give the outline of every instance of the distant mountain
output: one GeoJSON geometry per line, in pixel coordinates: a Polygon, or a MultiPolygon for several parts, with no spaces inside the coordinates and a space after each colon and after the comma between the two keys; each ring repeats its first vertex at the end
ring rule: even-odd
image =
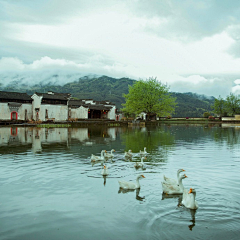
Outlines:
{"type": "MultiPolygon", "coordinates": [[[[115,104],[119,110],[123,107],[120,105],[126,101],[122,95],[128,93],[128,87],[134,84],[137,81],[132,79],[127,78],[123,78],[117,79],[106,76],[96,77],[89,77],[85,76],[79,78],[75,81],[67,83],[63,85],[51,84],[53,83],[43,84],[43,83],[31,85],[17,82],[6,85],[0,85],[0,91],[10,91],[25,92],[31,96],[34,92],[45,92],[50,91],[62,93],[71,93],[73,98],[84,99],[92,99],[98,101],[107,100],[115,104]]],[[[202,117],[204,112],[211,112],[211,106],[214,102],[215,97],[207,97],[207,96],[189,92],[187,93],[181,93],[171,92],[172,96],[176,97],[176,101],[178,104],[173,117],[202,117]]]]}
{"type": "Polygon", "coordinates": [[[187,92],[189,93],[177,93],[171,92],[172,96],[176,97],[177,106],[175,110],[175,114],[173,114],[173,117],[203,117],[203,113],[206,112],[212,113],[212,107],[214,103],[215,98],[213,97],[208,97],[203,95],[199,95],[195,93],[187,92]]]}

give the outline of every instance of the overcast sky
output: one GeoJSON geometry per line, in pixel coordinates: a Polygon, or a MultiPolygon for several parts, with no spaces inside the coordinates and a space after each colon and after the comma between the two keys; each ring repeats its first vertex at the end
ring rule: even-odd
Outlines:
{"type": "Polygon", "coordinates": [[[138,80],[156,76],[159,81],[169,84],[170,91],[181,92],[194,92],[216,97],[220,96],[225,97],[231,93],[240,94],[240,0],[100,0],[0,0],[0,83],[10,82],[14,80],[35,83],[39,81],[48,81],[50,75],[58,74],[57,81],[62,84],[71,81],[88,74],[105,75],[118,78],[127,77],[138,80]]]}

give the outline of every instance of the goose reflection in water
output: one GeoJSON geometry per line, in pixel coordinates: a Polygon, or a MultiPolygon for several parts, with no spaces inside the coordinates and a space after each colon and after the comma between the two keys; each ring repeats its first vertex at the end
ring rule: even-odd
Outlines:
{"type": "Polygon", "coordinates": [[[122,193],[125,194],[129,192],[133,192],[136,191],[136,198],[138,201],[142,201],[146,198],[143,196],[144,197],[139,196],[140,190],[140,188],[134,189],[127,189],[119,188],[118,193],[118,194],[122,193]]]}
{"type": "MultiPolygon", "coordinates": [[[[162,200],[173,198],[177,198],[178,199],[178,203],[177,206],[179,207],[183,206],[182,203],[182,194],[176,194],[172,195],[171,193],[171,195],[163,193],[162,194],[162,200]]],[[[195,219],[196,209],[192,209],[184,208],[185,211],[189,212],[191,216],[191,220],[188,220],[193,224],[188,225],[190,231],[192,231],[192,230],[195,225],[195,219]]]]}
{"type": "Polygon", "coordinates": [[[132,157],[128,156],[125,156],[124,160],[125,158],[125,161],[129,161],[132,162],[132,157]]]}
{"type": "Polygon", "coordinates": [[[162,193],[162,200],[173,198],[178,198],[178,202],[177,206],[180,206],[182,201],[182,194],[170,194],[162,193]]]}
{"type": "Polygon", "coordinates": [[[105,187],[106,183],[106,180],[107,176],[105,175],[103,175],[104,183],[103,183],[105,187]]]}
{"type": "Polygon", "coordinates": [[[195,219],[196,209],[187,209],[189,212],[190,210],[191,216],[192,219],[189,221],[193,223],[188,226],[190,231],[192,231],[192,230],[195,225],[195,219]]]}

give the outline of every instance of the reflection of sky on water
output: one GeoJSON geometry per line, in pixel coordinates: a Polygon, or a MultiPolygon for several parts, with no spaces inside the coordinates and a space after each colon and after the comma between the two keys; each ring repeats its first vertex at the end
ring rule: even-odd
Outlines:
{"type": "MultiPolygon", "coordinates": [[[[121,239],[117,236],[129,237],[126,233],[130,233],[132,239],[183,239],[217,239],[238,236],[239,230],[239,174],[239,150],[238,129],[209,126],[164,125],[157,128],[152,127],[143,129],[139,128],[112,128],[108,133],[108,129],[97,129],[81,128],[77,129],[65,128],[51,129],[29,128],[19,128],[12,130],[8,127],[0,128],[0,173],[1,184],[0,207],[1,215],[0,222],[4,222],[6,239],[14,239],[14,233],[18,236],[20,231],[29,235],[30,230],[54,234],[54,225],[59,228],[59,232],[66,237],[70,232],[80,234],[88,239],[92,239],[101,233],[110,233],[107,237],[103,235],[99,239],[121,239]],[[165,174],[170,177],[176,177],[176,172],[180,167],[185,169],[188,177],[184,183],[185,188],[194,187],[197,192],[196,198],[199,204],[199,209],[192,211],[180,205],[181,196],[162,195],[161,182],[165,174]],[[90,157],[91,153],[100,155],[102,149],[110,150],[115,149],[114,158],[103,163],[108,166],[109,176],[101,176],[102,162],[91,164],[90,157]],[[141,183],[141,189],[132,191],[125,191],[119,190],[118,180],[135,181],[135,176],[140,173],[144,173],[145,178],[141,183]],[[140,161],[139,150],[146,146],[149,154],[145,162],[146,169],[136,169],[133,164],[140,161]],[[129,149],[133,147],[134,158],[130,161],[124,159],[124,151],[129,149]],[[36,219],[36,225],[32,225],[32,220],[36,219]],[[87,146],[87,142],[93,143],[87,146]],[[94,225],[94,237],[92,234],[94,225]],[[5,221],[6,217],[10,220],[5,221]]],[[[20,239],[29,239],[23,234],[20,239]]]]}
{"type": "Polygon", "coordinates": [[[182,194],[173,194],[169,195],[169,194],[162,193],[162,200],[164,200],[168,201],[170,199],[176,199],[176,206],[179,208],[181,208],[181,210],[187,213],[189,213],[188,215],[190,216],[189,221],[192,224],[188,225],[190,231],[192,231],[192,230],[195,225],[195,215],[197,210],[193,209],[188,209],[183,206],[181,202],[182,202],[182,194]]]}

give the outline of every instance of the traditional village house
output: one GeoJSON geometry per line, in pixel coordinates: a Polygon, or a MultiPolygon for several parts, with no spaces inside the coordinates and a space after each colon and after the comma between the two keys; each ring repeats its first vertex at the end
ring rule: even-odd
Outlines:
{"type": "Polygon", "coordinates": [[[115,120],[116,116],[116,106],[108,101],[95,101],[91,99],[85,100],[76,100],[70,99],[71,95],[67,93],[57,93],[53,92],[41,93],[34,93],[31,97],[25,93],[9,92],[0,92],[0,120],[21,120],[26,121],[30,120],[46,122],[49,121],[53,121],[53,122],[70,120],[89,119],[102,119],[115,120]]]}
{"type": "Polygon", "coordinates": [[[31,98],[33,99],[33,119],[36,121],[64,121],[68,120],[68,101],[70,98],[70,94],[66,93],[65,93],[46,92],[48,93],[34,93],[31,98]]]}
{"type": "Polygon", "coordinates": [[[70,113],[69,118],[72,119],[104,119],[115,120],[115,116],[116,106],[107,101],[95,101],[91,99],[87,99],[89,100],[70,100],[69,103],[69,111],[70,113]]]}
{"type": "Polygon", "coordinates": [[[68,105],[68,119],[71,120],[84,119],[88,119],[88,107],[83,100],[76,100],[70,99],[68,105]]]}
{"type": "Polygon", "coordinates": [[[4,121],[15,120],[21,120],[26,121],[32,118],[32,102],[33,101],[31,97],[25,93],[14,92],[10,92],[0,91],[0,119],[4,121]]]}

